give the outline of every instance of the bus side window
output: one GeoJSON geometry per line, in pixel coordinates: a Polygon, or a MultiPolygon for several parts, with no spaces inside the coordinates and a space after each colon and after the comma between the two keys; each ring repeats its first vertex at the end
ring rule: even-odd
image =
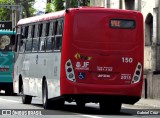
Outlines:
{"type": "Polygon", "coordinates": [[[55,21],[51,21],[53,22],[50,22],[49,29],[49,36],[47,38],[47,45],[46,50],[48,51],[52,51],[53,50],[55,45],[54,46],[55,42],[55,26],[56,22],[55,21]]]}
{"type": "Polygon", "coordinates": [[[45,51],[46,45],[46,23],[44,23],[42,27],[42,30],[40,31],[42,31],[40,39],[39,50],[40,51],[45,51]]]}
{"type": "Polygon", "coordinates": [[[46,37],[47,35],[46,42],[47,40],[46,45],[46,51],[51,51],[51,38],[50,31],[54,28],[52,26],[52,22],[48,22],[50,23],[47,23],[46,28],[46,37]]]}
{"type": "Polygon", "coordinates": [[[34,30],[33,34],[34,32],[33,39],[32,50],[33,52],[38,50],[39,38],[39,26],[40,25],[36,24],[34,30]]]}
{"type": "Polygon", "coordinates": [[[19,48],[19,52],[22,53],[24,52],[25,46],[26,35],[28,32],[26,27],[28,26],[22,26],[20,34],[20,36],[18,36],[19,41],[18,39],[19,48]],[[26,32],[27,32],[27,33],[26,34],[26,32]]]}
{"type": "Polygon", "coordinates": [[[58,20],[56,33],[55,40],[56,45],[55,43],[56,47],[55,45],[55,50],[61,50],[62,40],[63,26],[63,20],[58,20]]]}
{"type": "Polygon", "coordinates": [[[56,34],[58,35],[62,35],[63,22],[62,20],[58,20],[58,25],[57,23],[58,27],[57,25],[57,30],[56,34]]]}
{"type": "Polygon", "coordinates": [[[15,34],[12,34],[10,38],[10,47],[9,48],[13,50],[11,51],[15,51],[15,34]]]}
{"type": "Polygon", "coordinates": [[[32,47],[31,48],[32,44],[32,40],[33,32],[32,31],[34,30],[34,26],[32,25],[30,25],[29,28],[28,33],[28,37],[26,41],[26,47],[25,51],[31,51],[32,47]]]}
{"type": "Polygon", "coordinates": [[[48,36],[49,34],[50,22],[49,22],[47,23],[46,24],[46,34],[44,35],[48,36]]]}
{"type": "Polygon", "coordinates": [[[17,52],[18,52],[18,48],[19,49],[18,47],[20,47],[20,44],[19,43],[21,39],[21,35],[19,34],[17,34],[15,38],[17,38],[15,40],[15,44],[14,51],[17,52]]]}
{"type": "Polygon", "coordinates": [[[28,32],[29,26],[25,26],[24,34],[24,38],[27,38],[28,36],[28,32]]]}

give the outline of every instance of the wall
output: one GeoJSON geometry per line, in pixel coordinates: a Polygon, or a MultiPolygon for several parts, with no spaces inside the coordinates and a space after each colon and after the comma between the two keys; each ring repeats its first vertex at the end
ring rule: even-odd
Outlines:
{"type": "Polygon", "coordinates": [[[153,99],[160,99],[160,75],[153,74],[151,70],[146,76],[144,76],[143,86],[142,97],[144,97],[145,99],[145,97],[153,99]],[[147,83],[146,85],[145,80],[145,78],[147,83]],[[145,89],[145,85],[146,87],[147,90],[146,90],[145,89]],[[145,90],[146,92],[146,96],[145,94],[145,90]]]}

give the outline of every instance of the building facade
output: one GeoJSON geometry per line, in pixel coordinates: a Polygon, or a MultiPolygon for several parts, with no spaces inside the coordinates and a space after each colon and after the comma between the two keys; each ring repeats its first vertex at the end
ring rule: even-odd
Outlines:
{"type": "Polygon", "coordinates": [[[160,7],[160,0],[90,0],[90,6],[99,6],[107,8],[133,10],[139,11],[143,14],[144,22],[144,36],[145,40],[144,47],[144,79],[145,77],[144,81],[143,96],[147,98],[156,98],[160,99],[160,55],[160,7]]]}

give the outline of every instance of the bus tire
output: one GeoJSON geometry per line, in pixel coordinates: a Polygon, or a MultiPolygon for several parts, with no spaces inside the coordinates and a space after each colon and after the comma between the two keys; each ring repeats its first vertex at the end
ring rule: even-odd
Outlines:
{"type": "Polygon", "coordinates": [[[32,98],[32,96],[26,95],[24,93],[23,84],[21,87],[22,99],[22,103],[25,104],[31,104],[32,98]]]}
{"type": "Polygon", "coordinates": [[[100,111],[103,113],[107,113],[112,114],[112,113],[116,114],[120,112],[121,108],[122,102],[118,101],[110,102],[112,101],[105,102],[107,101],[102,101],[99,103],[100,109],[100,111]]]}
{"type": "Polygon", "coordinates": [[[49,99],[48,98],[48,89],[46,79],[43,83],[42,92],[42,98],[43,108],[46,109],[50,109],[51,105],[51,103],[49,99]]]}

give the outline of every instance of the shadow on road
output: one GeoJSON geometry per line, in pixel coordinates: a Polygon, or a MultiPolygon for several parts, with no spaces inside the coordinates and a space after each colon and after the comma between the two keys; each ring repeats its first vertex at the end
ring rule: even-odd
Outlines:
{"type": "Polygon", "coordinates": [[[6,92],[0,92],[0,96],[17,96],[17,94],[16,93],[6,94],[4,93],[6,92]]]}
{"type": "MultiPolygon", "coordinates": [[[[116,114],[104,113],[101,112],[99,108],[91,106],[87,106],[82,108],[78,108],[78,107],[79,106],[75,105],[66,104],[60,108],[52,108],[49,110],[44,110],[45,114],[54,115],[66,115],[77,114],[81,114],[96,115],[130,115],[133,113],[127,113],[125,108],[125,112],[123,109],[119,112],[121,113],[116,114]]],[[[42,104],[31,104],[37,107],[43,107],[42,104]]]]}

